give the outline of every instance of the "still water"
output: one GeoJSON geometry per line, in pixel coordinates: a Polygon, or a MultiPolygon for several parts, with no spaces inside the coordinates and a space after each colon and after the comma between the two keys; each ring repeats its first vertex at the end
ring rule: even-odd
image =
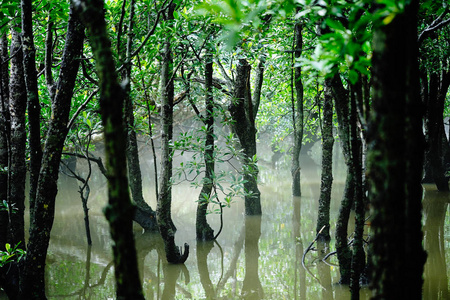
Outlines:
{"type": "MultiPolygon", "coordinates": [[[[305,269],[301,264],[303,252],[314,239],[320,183],[320,167],[307,156],[302,168],[302,197],[295,198],[291,197],[289,162],[281,163],[274,167],[269,164],[260,164],[260,185],[263,213],[262,217],[244,217],[243,200],[236,199],[231,208],[224,209],[224,228],[217,241],[212,243],[197,243],[195,239],[195,219],[196,201],[199,192],[186,184],[174,186],[172,217],[177,228],[176,239],[180,246],[187,242],[190,246],[190,256],[184,265],[168,265],[165,261],[163,244],[159,236],[145,233],[136,225],[134,230],[140,271],[141,280],[146,299],[349,299],[348,287],[338,285],[339,277],[336,257],[331,257],[326,265],[318,258],[324,255],[316,251],[309,252],[305,260],[305,269]]],[[[47,265],[47,294],[50,299],[115,299],[113,266],[108,225],[102,213],[102,208],[106,202],[106,184],[101,175],[96,174],[91,181],[91,195],[89,200],[92,247],[87,246],[81,202],[78,193],[78,184],[75,180],[62,176],[57,200],[56,215],[50,243],[47,265]]],[[[437,192],[433,186],[424,186],[424,245],[429,255],[425,269],[424,299],[449,299],[449,269],[447,265],[450,239],[449,194],[437,192]]],[[[331,229],[334,233],[336,216],[343,190],[345,167],[335,163],[332,202],[331,229]]],[[[145,198],[155,208],[154,189],[149,178],[144,178],[145,198]]],[[[216,232],[220,227],[219,215],[210,214],[208,220],[216,232]]],[[[361,292],[362,299],[369,299],[369,290],[365,287],[361,292]]],[[[327,251],[334,251],[333,241],[327,251]]]]}

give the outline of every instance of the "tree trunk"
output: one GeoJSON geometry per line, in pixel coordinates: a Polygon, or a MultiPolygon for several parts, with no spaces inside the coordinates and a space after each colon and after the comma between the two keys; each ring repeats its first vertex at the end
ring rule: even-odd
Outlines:
{"type": "Polygon", "coordinates": [[[130,12],[129,23],[127,27],[128,32],[127,36],[126,47],[119,47],[119,51],[124,53],[119,53],[119,57],[123,57],[125,66],[122,71],[121,76],[124,83],[125,97],[125,107],[124,111],[125,115],[125,120],[127,129],[126,134],[126,152],[129,181],[132,199],[137,207],[133,219],[141,225],[146,230],[157,231],[156,214],[148,204],[144,200],[142,188],[142,176],[141,172],[136,133],[134,126],[135,121],[133,107],[133,101],[130,95],[131,71],[131,55],[132,49],[134,20],[133,22],[135,1],[131,1],[130,6],[130,12]],[[125,51],[120,51],[121,48],[125,51]]]}
{"type": "Polygon", "coordinates": [[[351,146],[355,175],[355,193],[354,197],[355,209],[355,224],[354,239],[352,247],[352,251],[350,287],[351,295],[352,300],[359,300],[360,284],[360,280],[361,274],[365,266],[365,255],[363,247],[364,222],[365,220],[365,204],[362,186],[362,146],[359,129],[357,125],[358,119],[356,102],[362,102],[362,86],[360,80],[356,84],[351,86],[351,113],[350,117],[351,131],[351,146]]]}
{"type": "MultiPolygon", "coordinates": [[[[41,166],[42,152],[40,125],[40,106],[39,101],[37,79],[35,55],[36,52],[34,42],[32,12],[32,0],[22,0],[21,3],[22,15],[23,59],[27,97],[28,121],[30,160],[30,189],[29,193],[30,213],[31,213],[30,218],[33,219],[34,206],[39,174],[41,166]]],[[[51,68],[51,61],[48,67],[51,68]]]]}
{"type": "Polygon", "coordinates": [[[348,92],[343,85],[338,72],[332,79],[326,79],[328,85],[332,87],[333,97],[335,101],[336,112],[338,121],[338,130],[345,163],[347,167],[347,174],[345,187],[343,196],[336,225],[336,249],[339,262],[340,272],[341,276],[340,283],[345,284],[350,284],[351,260],[351,253],[347,239],[348,224],[350,212],[355,196],[355,168],[351,150],[351,138],[350,134],[351,126],[356,126],[356,124],[350,124],[349,115],[350,109],[348,92]]]}
{"type": "Polygon", "coordinates": [[[422,299],[423,269],[426,255],[422,247],[421,206],[422,188],[420,184],[423,158],[422,109],[419,97],[417,42],[417,24],[416,17],[418,6],[418,0],[405,5],[404,11],[397,14],[390,24],[383,26],[379,24],[374,33],[373,54],[372,62],[373,70],[373,111],[368,134],[369,143],[368,162],[368,171],[371,189],[370,193],[373,236],[372,242],[374,274],[371,288],[373,299],[422,299]]]}
{"type": "Polygon", "coordinates": [[[79,13],[90,33],[90,41],[96,62],[96,66],[100,81],[100,106],[105,138],[105,151],[107,164],[108,190],[108,204],[105,208],[105,215],[110,225],[111,238],[114,242],[113,247],[115,270],[115,275],[117,287],[116,293],[117,299],[144,299],[138,269],[134,238],[132,228],[132,218],[134,211],[128,191],[128,181],[126,173],[126,155],[125,143],[126,139],[123,118],[124,92],[118,83],[110,43],[106,29],[103,1],[94,0],[90,1],[83,1],[77,4],[79,13]]]}
{"type": "Polygon", "coordinates": [[[205,168],[205,176],[203,180],[203,184],[198,201],[196,217],[196,234],[197,240],[205,241],[214,239],[214,232],[208,223],[206,218],[207,208],[210,201],[214,178],[214,167],[215,163],[214,156],[214,117],[213,112],[214,108],[213,89],[212,81],[213,77],[213,65],[212,54],[208,53],[206,56],[205,73],[205,88],[206,92],[205,99],[205,117],[202,118],[206,128],[205,148],[204,152],[205,168]]]}
{"type": "MultiPolygon", "coordinates": [[[[301,76],[301,67],[299,66],[294,67],[294,79],[296,94],[295,101],[292,95],[293,122],[294,134],[294,144],[292,154],[292,160],[291,171],[293,183],[292,184],[292,196],[301,196],[300,175],[300,163],[299,158],[303,140],[303,121],[304,117],[303,106],[303,86],[301,76]]],[[[302,26],[301,22],[296,22],[294,29],[294,57],[299,58],[302,53],[303,42],[302,35],[302,26]]],[[[294,59],[292,63],[296,63],[294,59]]]]}
{"type": "MultiPolygon", "coordinates": [[[[159,195],[157,206],[157,221],[160,232],[164,241],[167,261],[174,264],[180,263],[184,263],[188,256],[189,252],[189,245],[185,244],[185,252],[182,254],[175,243],[175,233],[176,229],[173,223],[171,216],[172,186],[170,181],[172,176],[172,147],[170,144],[173,134],[173,111],[174,85],[172,76],[173,72],[173,60],[170,39],[172,38],[168,35],[164,44],[164,59],[161,72],[161,134],[162,138],[161,145],[161,171],[159,195]]],[[[174,4],[169,6],[168,19],[173,21],[174,4]]]]}
{"type": "MultiPolygon", "coordinates": [[[[425,176],[422,182],[434,182],[436,185],[439,191],[449,191],[448,180],[445,176],[444,161],[444,156],[442,142],[442,135],[444,128],[443,123],[444,105],[446,96],[450,82],[450,73],[442,70],[442,74],[430,73],[429,86],[424,89],[427,93],[424,97],[427,108],[425,118],[425,127],[427,147],[425,158],[425,176]]],[[[425,78],[423,75],[422,85],[428,85],[428,81],[425,74],[425,78]]]]}
{"type": "MultiPolygon", "coordinates": [[[[8,191],[8,172],[7,172],[9,157],[8,152],[9,146],[10,128],[9,105],[9,64],[5,62],[9,59],[8,46],[8,41],[5,33],[0,36],[0,202],[1,207],[4,199],[7,199],[8,191]]],[[[6,210],[0,210],[0,250],[4,250],[7,239],[7,232],[9,220],[8,213],[6,210]]]]}
{"type": "Polygon", "coordinates": [[[10,139],[9,156],[10,162],[8,170],[9,178],[8,176],[9,188],[8,199],[10,224],[11,244],[16,245],[21,242],[21,248],[25,249],[24,215],[25,207],[25,191],[26,169],[25,161],[26,133],[25,119],[26,105],[26,93],[23,66],[23,55],[22,55],[20,34],[12,28],[11,53],[17,53],[11,60],[10,98],[9,104],[10,124],[11,128],[10,133],[10,139]]]}
{"type": "Polygon", "coordinates": [[[320,194],[316,232],[318,235],[323,226],[325,227],[320,234],[318,240],[321,242],[329,242],[331,238],[330,235],[330,205],[333,177],[332,172],[333,146],[334,142],[333,131],[333,106],[330,88],[331,87],[325,86],[324,91],[323,117],[322,134],[322,166],[320,194]]]}
{"type": "Polygon", "coordinates": [[[57,192],[58,171],[61,158],[61,153],[68,130],[67,126],[73,93],[84,37],[83,28],[71,10],[69,20],[66,40],[55,98],[52,102],[52,111],[53,117],[50,122],[46,140],[41,169],[35,197],[36,201],[32,213],[33,218],[30,227],[30,235],[23,277],[21,281],[22,299],[45,299],[45,264],[52,225],[54,219],[55,199],[57,192]]]}
{"type": "Polygon", "coordinates": [[[258,168],[256,162],[256,130],[253,115],[253,104],[250,95],[250,71],[251,67],[245,59],[240,59],[237,65],[235,84],[233,94],[233,98],[229,107],[230,114],[234,121],[233,126],[238,137],[244,153],[243,166],[245,183],[244,188],[246,192],[245,201],[245,215],[261,215],[260,192],[257,185],[258,168]]]}

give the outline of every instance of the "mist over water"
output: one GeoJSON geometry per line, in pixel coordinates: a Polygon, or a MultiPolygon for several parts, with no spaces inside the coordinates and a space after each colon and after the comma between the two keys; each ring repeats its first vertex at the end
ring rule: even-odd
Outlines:
{"type": "MultiPolygon", "coordinates": [[[[314,239],[320,186],[320,142],[302,153],[302,197],[291,197],[290,157],[285,155],[272,165],[271,153],[261,145],[259,183],[263,213],[262,217],[244,217],[243,199],[235,199],[230,208],[224,208],[224,229],[215,243],[197,243],[195,237],[195,218],[199,189],[194,189],[187,181],[173,186],[172,217],[177,228],[176,241],[180,246],[187,242],[190,246],[190,256],[184,265],[168,265],[165,261],[164,247],[160,236],[146,233],[135,223],[134,229],[141,280],[146,299],[349,299],[348,287],[337,285],[339,274],[336,256],[331,257],[326,264],[319,260],[325,254],[311,250],[305,258],[306,271],[302,266],[301,260],[304,251],[314,239]]],[[[55,220],[51,238],[47,264],[47,296],[51,299],[115,299],[114,271],[108,223],[101,212],[106,202],[106,181],[94,166],[95,173],[90,181],[91,193],[88,204],[93,244],[91,248],[87,246],[82,209],[77,180],[60,175],[55,220]]],[[[424,299],[447,299],[449,286],[448,275],[450,218],[448,210],[449,194],[438,193],[432,185],[426,185],[424,191],[424,245],[428,253],[428,260],[425,269],[424,299]]],[[[335,151],[333,167],[334,179],[331,206],[331,234],[334,241],[335,223],[343,190],[346,170],[339,150],[335,151]]],[[[144,199],[156,209],[152,157],[146,148],[141,148],[141,159],[144,187],[144,199]]],[[[219,214],[209,214],[208,219],[216,233],[220,226],[219,214]]],[[[369,299],[369,291],[365,287],[361,291],[361,299],[369,299]]],[[[176,157],[175,165],[182,160],[189,160],[189,155],[176,157]]],[[[83,174],[84,162],[78,161],[78,171],[83,174]]],[[[335,251],[333,242],[326,251],[335,251]]],[[[353,231],[353,220],[350,221],[349,232],[353,231]]]]}

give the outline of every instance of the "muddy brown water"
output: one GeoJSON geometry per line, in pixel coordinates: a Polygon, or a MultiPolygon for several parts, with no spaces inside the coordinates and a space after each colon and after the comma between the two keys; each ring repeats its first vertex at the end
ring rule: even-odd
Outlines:
{"type": "MultiPolygon", "coordinates": [[[[174,187],[172,217],[177,228],[176,241],[180,246],[186,242],[190,245],[190,256],[184,265],[166,265],[162,243],[158,235],[143,233],[139,226],[134,227],[140,272],[143,289],[146,299],[349,299],[348,287],[338,285],[339,275],[336,257],[331,257],[326,265],[319,259],[322,254],[315,251],[308,252],[305,261],[306,270],[302,265],[301,260],[304,251],[314,238],[320,185],[320,168],[314,163],[302,169],[302,197],[292,198],[288,163],[280,163],[277,167],[261,164],[260,185],[263,213],[262,217],[244,217],[243,199],[235,199],[231,207],[224,210],[224,224],[223,231],[215,243],[197,243],[195,239],[195,209],[199,191],[188,184],[179,184],[174,187]]],[[[91,183],[91,195],[89,200],[91,231],[93,243],[92,247],[87,246],[82,210],[77,181],[63,176],[60,178],[55,220],[47,259],[47,296],[51,299],[115,299],[114,274],[108,225],[102,213],[102,209],[106,202],[106,183],[100,174],[94,174],[91,183]]],[[[438,193],[433,185],[425,185],[424,190],[424,245],[428,253],[428,258],[425,268],[424,299],[449,299],[449,248],[450,240],[449,193],[438,193]]],[[[335,164],[332,199],[331,232],[334,233],[336,216],[343,190],[345,170],[342,164],[335,164]]],[[[145,198],[155,208],[154,189],[150,177],[144,177],[145,198]]],[[[218,214],[211,214],[207,217],[212,227],[217,231],[220,225],[218,214]]],[[[369,299],[370,292],[364,287],[361,291],[361,299],[369,299]]],[[[334,251],[332,242],[328,251],[334,251]]]]}

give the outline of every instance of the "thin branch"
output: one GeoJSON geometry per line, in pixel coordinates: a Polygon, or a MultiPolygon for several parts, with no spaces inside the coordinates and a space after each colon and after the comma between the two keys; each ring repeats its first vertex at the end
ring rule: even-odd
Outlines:
{"type": "Polygon", "coordinates": [[[450,23],[450,19],[444,20],[446,21],[441,21],[445,15],[449,12],[449,8],[445,9],[443,13],[435,20],[425,29],[419,34],[418,41],[419,45],[422,43],[425,38],[429,36],[432,32],[437,30],[445,26],[450,23]]]}
{"type": "Polygon", "coordinates": [[[68,129],[70,130],[70,129],[73,125],[80,112],[85,109],[87,105],[93,97],[99,90],[97,87],[88,97],[78,108],[77,110],[72,117],[67,126],[68,129]]]}

